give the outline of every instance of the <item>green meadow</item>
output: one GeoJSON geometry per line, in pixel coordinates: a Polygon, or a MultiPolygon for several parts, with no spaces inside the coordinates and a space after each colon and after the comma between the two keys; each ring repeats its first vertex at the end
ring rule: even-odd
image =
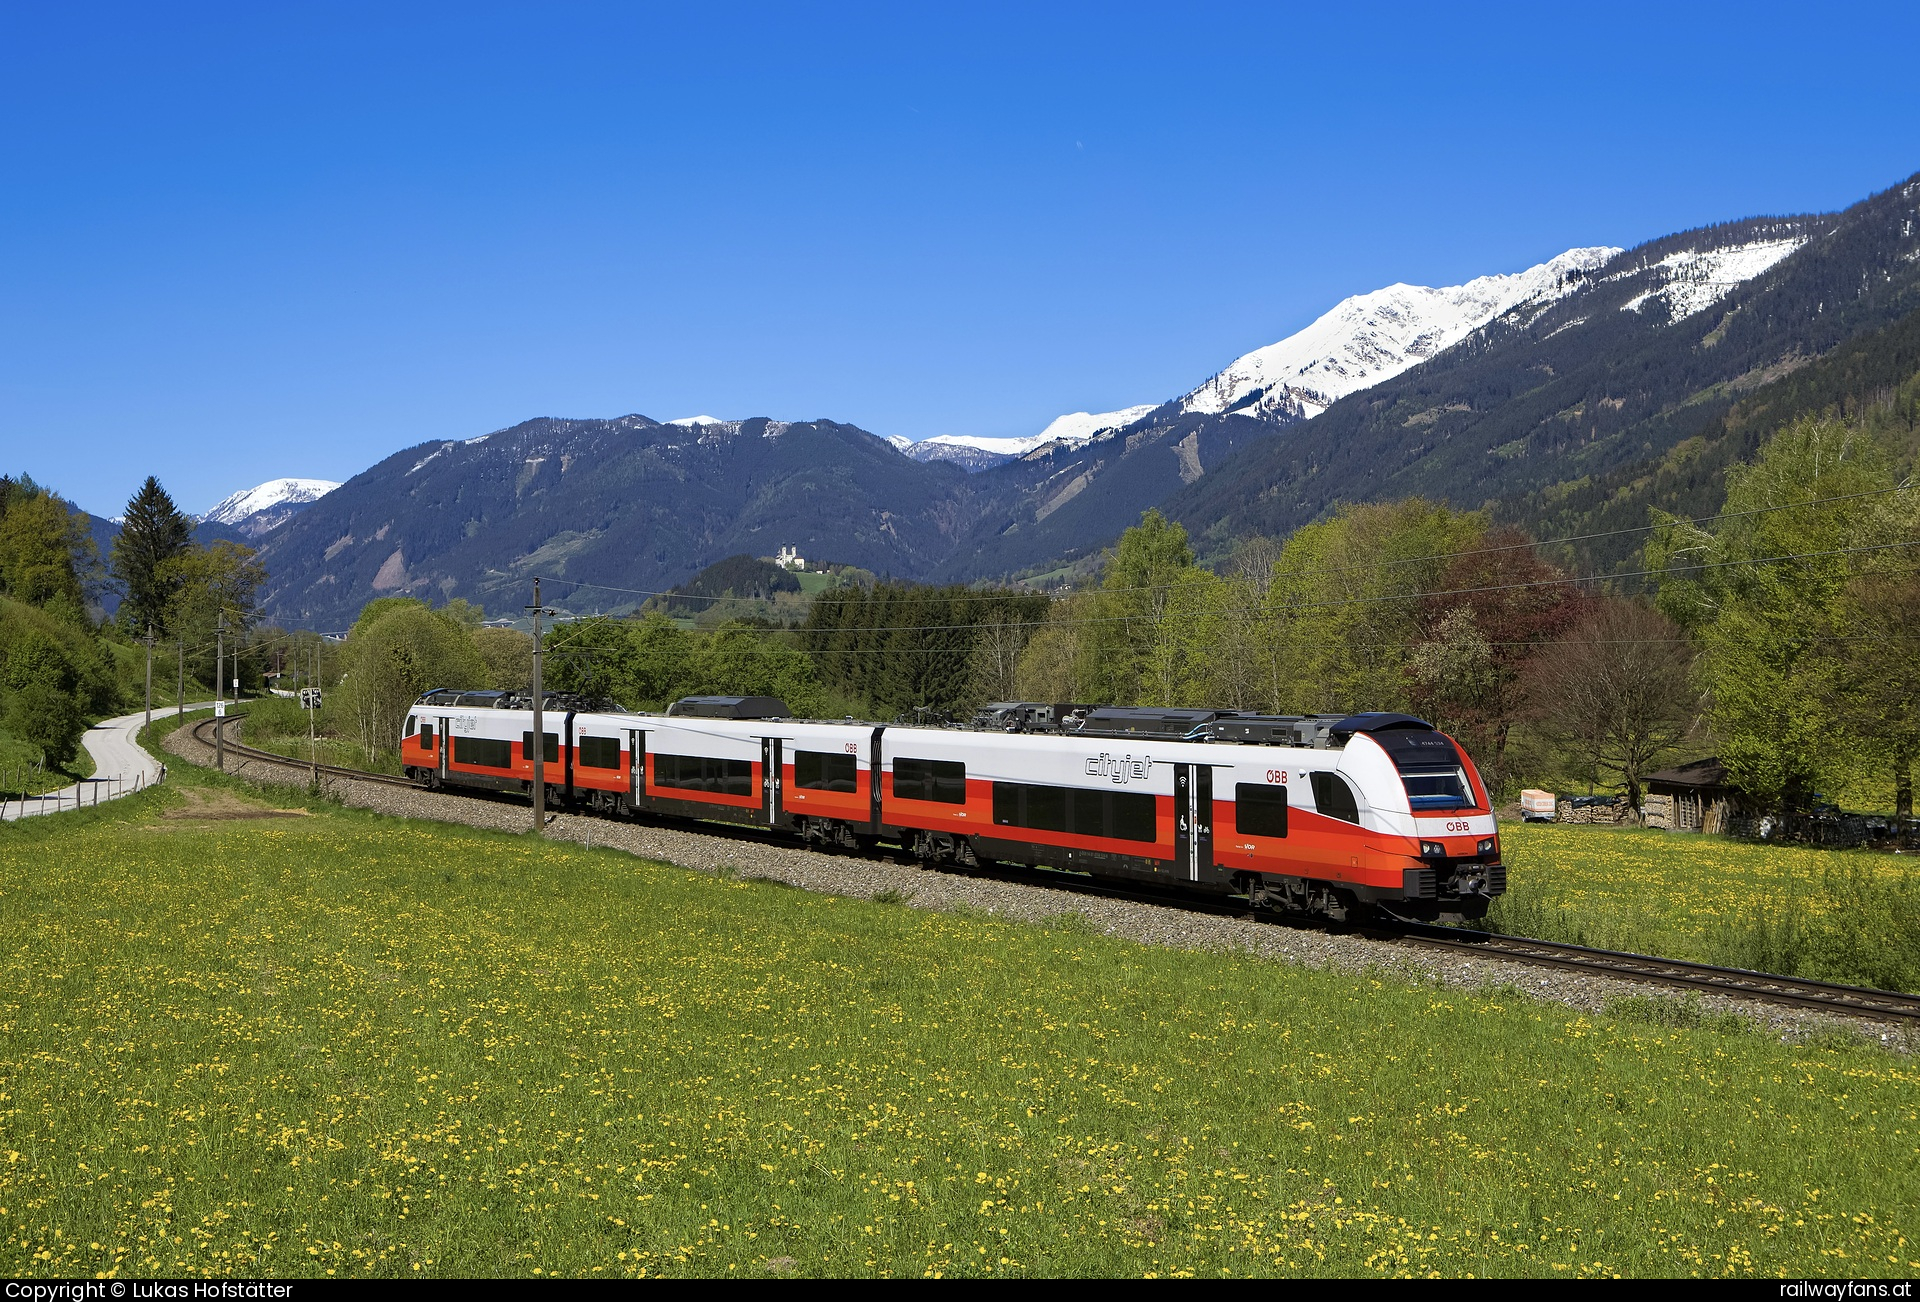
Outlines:
{"type": "Polygon", "coordinates": [[[1912,857],[1864,850],[1839,851],[1656,830],[1512,823],[1501,826],[1503,849],[1510,871],[1510,893],[1494,903],[1487,925],[1511,934],[1895,990],[1920,991],[1920,872],[1912,857]]]}
{"type": "Polygon", "coordinates": [[[1469,992],[1294,968],[1251,957],[1155,949],[1097,934],[1076,915],[1050,928],[714,878],[604,850],[382,817],[176,768],[176,784],[105,808],[0,829],[0,902],[10,943],[0,958],[0,1270],[10,1275],[658,1276],[1911,1275],[1920,1265],[1920,1067],[1848,1035],[1788,1046],[1753,1026],[1674,1003],[1626,1001],[1598,1017],[1530,1000],[1511,987],[1469,992]]]}

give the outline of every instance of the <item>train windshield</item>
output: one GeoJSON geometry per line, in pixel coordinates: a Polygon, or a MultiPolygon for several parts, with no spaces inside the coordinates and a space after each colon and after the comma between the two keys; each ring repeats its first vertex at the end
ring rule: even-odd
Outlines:
{"type": "Polygon", "coordinates": [[[1411,808],[1415,810],[1471,807],[1474,803],[1462,771],[1457,768],[1403,772],[1402,776],[1409,796],[1411,808]]]}

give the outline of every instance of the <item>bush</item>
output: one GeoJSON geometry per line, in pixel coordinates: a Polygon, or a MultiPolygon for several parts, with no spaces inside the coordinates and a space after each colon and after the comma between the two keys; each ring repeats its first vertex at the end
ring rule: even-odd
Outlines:
{"type": "Polygon", "coordinates": [[[7,728],[14,736],[39,748],[49,764],[64,770],[76,758],[79,741],[88,726],[73,697],[50,683],[36,682],[12,693],[6,711],[7,728]]]}
{"type": "Polygon", "coordinates": [[[1817,889],[1802,898],[1750,911],[1722,934],[1719,961],[1725,965],[1888,990],[1920,991],[1920,881],[1879,870],[1864,858],[1850,858],[1847,862],[1823,868],[1817,889]]]}
{"type": "Polygon", "coordinates": [[[474,689],[487,681],[487,668],[464,625],[414,602],[401,600],[375,610],[380,603],[370,603],[347,640],[343,658],[343,678],[337,690],[341,711],[369,760],[398,748],[401,727],[409,708],[422,691],[432,688],[474,689]]]}

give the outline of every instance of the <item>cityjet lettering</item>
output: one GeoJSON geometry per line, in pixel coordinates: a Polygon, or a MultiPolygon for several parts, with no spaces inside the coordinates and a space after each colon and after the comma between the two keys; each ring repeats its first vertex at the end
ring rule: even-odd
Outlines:
{"type": "Polygon", "coordinates": [[[1124,784],[1134,781],[1143,781],[1148,778],[1153,762],[1150,757],[1115,756],[1105,752],[1096,757],[1087,757],[1085,775],[1093,777],[1106,777],[1116,784],[1124,784]]]}

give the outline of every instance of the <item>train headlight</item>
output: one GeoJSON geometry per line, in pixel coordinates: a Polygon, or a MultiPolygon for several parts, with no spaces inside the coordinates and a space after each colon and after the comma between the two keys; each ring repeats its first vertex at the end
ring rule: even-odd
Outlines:
{"type": "Polygon", "coordinates": [[[1479,855],[1487,855],[1496,853],[1498,848],[1497,838],[1490,838],[1480,839],[1476,848],[1479,855]]]}
{"type": "Polygon", "coordinates": [[[1446,852],[1443,843],[1422,840],[1420,844],[1420,853],[1422,857],[1431,858],[1444,858],[1446,852]]]}

